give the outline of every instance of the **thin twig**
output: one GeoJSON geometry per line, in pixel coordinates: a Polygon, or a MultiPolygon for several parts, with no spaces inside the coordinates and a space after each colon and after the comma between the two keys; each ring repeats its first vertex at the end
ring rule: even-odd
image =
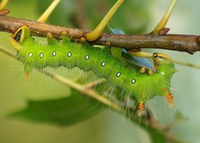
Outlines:
{"type": "Polygon", "coordinates": [[[84,88],[87,89],[91,88],[106,81],[106,79],[105,78],[101,78],[101,79],[96,80],[88,83],[84,85],[84,88]]]}
{"type": "MultiPolygon", "coordinates": [[[[187,52],[191,54],[195,52],[200,51],[200,36],[190,35],[167,34],[161,35],[150,34],[138,35],[132,35],[108,34],[104,33],[99,39],[94,42],[89,44],[95,44],[104,45],[109,42],[111,47],[119,47],[127,49],[153,48],[156,49],[174,50],[183,52],[187,52]]],[[[68,36],[73,40],[79,41],[79,39],[89,32],[88,30],[80,29],[76,29],[57,26],[47,24],[38,22],[25,20],[17,18],[14,18],[6,16],[0,16],[0,31],[11,32],[13,33],[19,27],[23,25],[27,25],[30,29],[32,35],[46,37],[47,33],[52,33],[55,38],[60,39],[61,37],[61,32],[66,31],[68,32],[68,36]]]]}
{"type": "Polygon", "coordinates": [[[195,64],[181,61],[175,60],[171,60],[175,63],[181,65],[190,67],[198,69],[200,69],[200,65],[195,64]]]}

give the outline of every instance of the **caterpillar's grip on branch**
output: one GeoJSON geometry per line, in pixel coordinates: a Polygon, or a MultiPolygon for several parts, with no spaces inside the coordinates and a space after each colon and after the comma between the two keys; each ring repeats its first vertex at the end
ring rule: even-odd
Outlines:
{"type": "MultiPolygon", "coordinates": [[[[63,66],[69,68],[78,67],[85,71],[92,70],[99,78],[103,77],[107,79],[111,86],[116,86],[122,89],[125,97],[127,95],[133,98],[139,103],[144,103],[156,95],[161,96],[167,96],[166,93],[170,93],[170,80],[175,72],[174,64],[169,57],[163,54],[157,53],[153,54],[152,58],[156,67],[156,73],[152,75],[145,74],[141,73],[139,69],[134,69],[131,64],[124,65],[120,60],[113,56],[105,50],[82,44],[70,42],[67,37],[63,36],[63,41],[58,41],[53,38],[51,34],[47,35],[48,40],[48,44],[43,44],[38,42],[30,36],[30,32],[28,26],[22,26],[12,35],[10,40],[12,44],[18,52],[18,56],[23,60],[25,72],[28,73],[34,68],[42,69],[48,66],[51,67],[58,67],[63,66]],[[165,91],[162,90],[165,89],[165,91]]],[[[143,108],[140,107],[139,114],[140,116],[143,108]]]]}

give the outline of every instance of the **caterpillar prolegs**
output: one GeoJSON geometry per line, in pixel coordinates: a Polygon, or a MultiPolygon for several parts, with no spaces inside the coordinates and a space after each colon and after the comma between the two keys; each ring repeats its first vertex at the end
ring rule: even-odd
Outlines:
{"type": "MultiPolygon", "coordinates": [[[[105,50],[99,49],[95,47],[84,44],[72,42],[68,39],[65,32],[63,32],[62,41],[58,41],[53,38],[51,34],[48,34],[47,37],[48,44],[44,44],[36,41],[33,37],[30,36],[30,31],[28,27],[24,25],[17,30],[11,37],[10,41],[17,51],[19,57],[23,60],[25,72],[28,73],[34,68],[42,69],[48,66],[51,67],[56,67],[63,66],[69,68],[78,67],[85,71],[92,70],[99,78],[104,77],[111,85],[116,86],[122,89],[123,93],[132,97],[138,102],[138,112],[139,116],[140,116],[144,107],[144,103],[156,95],[161,96],[166,96],[168,102],[171,107],[173,103],[173,97],[170,91],[170,80],[175,72],[174,64],[170,58],[166,55],[159,53],[154,53],[152,57],[156,71],[155,73],[150,75],[133,68],[131,64],[127,63],[126,65],[120,60],[105,50]]],[[[85,35],[85,39],[88,41],[92,41],[98,38],[107,24],[109,20],[118,8],[123,2],[123,0],[118,0],[114,6],[100,23],[95,30],[85,35]]],[[[42,15],[38,21],[43,22],[47,19],[46,15],[49,14],[44,13],[45,16],[42,15]]],[[[153,33],[159,32],[162,28],[156,28],[153,33]]],[[[60,0],[55,0],[52,4],[55,6],[60,0]]]]}

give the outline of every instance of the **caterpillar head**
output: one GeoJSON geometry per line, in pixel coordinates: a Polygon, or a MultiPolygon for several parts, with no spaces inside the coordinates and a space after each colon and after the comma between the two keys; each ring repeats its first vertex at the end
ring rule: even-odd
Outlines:
{"type": "Polygon", "coordinates": [[[30,37],[30,31],[28,27],[24,25],[25,26],[21,26],[21,27],[17,29],[17,31],[13,34],[12,35],[10,39],[11,44],[12,44],[17,51],[20,51],[22,48],[22,46],[21,46],[24,41],[28,38],[30,37]]]}
{"type": "Polygon", "coordinates": [[[173,74],[174,74],[176,70],[175,69],[174,63],[173,63],[171,58],[168,56],[164,54],[160,53],[154,53],[153,56],[154,65],[157,72],[163,74],[161,75],[168,77],[166,78],[171,78],[173,74]]]}
{"type": "Polygon", "coordinates": [[[171,64],[172,63],[172,59],[168,56],[164,54],[160,53],[154,53],[153,56],[154,64],[156,64],[158,66],[164,64],[171,64]]]}

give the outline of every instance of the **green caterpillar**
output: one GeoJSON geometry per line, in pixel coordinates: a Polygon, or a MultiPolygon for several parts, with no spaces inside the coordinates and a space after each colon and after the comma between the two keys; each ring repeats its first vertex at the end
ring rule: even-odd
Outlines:
{"type": "MultiPolygon", "coordinates": [[[[48,66],[51,67],[58,67],[63,66],[69,68],[78,67],[83,70],[86,71],[92,70],[99,78],[105,77],[112,86],[116,86],[122,89],[123,93],[135,99],[138,103],[138,115],[141,116],[142,111],[144,107],[144,103],[156,95],[161,96],[166,96],[169,106],[172,106],[173,102],[173,97],[170,91],[170,80],[175,72],[174,64],[171,59],[167,56],[163,54],[159,53],[154,53],[153,56],[149,56],[153,59],[155,70],[156,70],[154,74],[150,69],[149,75],[145,73],[145,67],[140,70],[138,68],[134,69],[132,64],[130,63],[125,64],[119,59],[110,54],[108,51],[96,48],[85,44],[75,43],[71,42],[67,37],[64,31],[62,41],[55,40],[51,34],[47,35],[48,44],[44,44],[37,42],[34,38],[30,36],[30,29],[26,26],[22,26],[12,35],[10,41],[17,51],[18,56],[21,58],[24,64],[24,68],[27,75],[31,72],[33,68],[42,69],[48,66]]],[[[84,35],[85,40],[89,41],[93,41],[100,37],[104,29],[113,15],[117,10],[123,2],[125,0],[117,0],[117,1],[106,15],[99,24],[94,30],[84,35]]],[[[158,24],[155,28],[152,33],[156,35],[162,31],[168,20],[175,4],[176,0],[173,0],[168,9],[166,13],[158,24]]],[[[54,0],[52,3],[36,22],[44,22],[49,16],[60,0],[54,0]]],[[[128,52],[129,55],[133,55],[140,56],[144,57],[148,55],[141,52],[137,53],[129,51],[128,52]]],[[[4,0],[0,5],[0,11],[4,8],[8,0],[4,0]]]]}
{"type": "Polygon", "coordinates": [[[58,67],[63,66],[69,68],[78,67],[83,70],[86,71],[92,70],[98,77],[102,77],[106,78],[111,85],[115,85],[122,89],[123,93],[132,97],[136,99],[139,104],[139,115],[141,115],[142,110],[144,106],[144,103],[156,95],[161,96],[166,96],[170,106],[171,106],[173,101],[173,97],[170,92],[170,80],[175,72],[174,64],[169,57],[163,54],[155,53],[154,52],[153,57],[154,65],[156,69],[156,73],[151,75],[145,74],[140,72],[140,70],[134,69],[129,65],[124,65],[121,61],[104,50],[87,45],[83,44],[70,42],[67,37],[63,36],[62,41],[58,41],[53,38],[51,34],[48,34],[48,44],[42,44],[38,42],[32,37],[30,36],[30,32],[28,26],[22,26],[12,35],[10,41],[17,51],[19,57],[23,60],[25,72],[28,73],[34,68],[42,69],[48,66],[51,67],[58,67]]]}

